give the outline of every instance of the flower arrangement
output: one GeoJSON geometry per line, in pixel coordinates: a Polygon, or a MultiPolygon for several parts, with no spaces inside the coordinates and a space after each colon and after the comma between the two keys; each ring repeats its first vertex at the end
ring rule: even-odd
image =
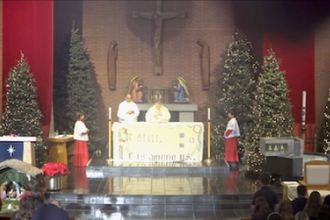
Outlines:
{"type": "Polygon", "coordinates": [[[66,175],[70,173],[70,172],[66,164],[59,162],[55,163],[47,163],[41,168],[44,173],[45,176],[49,176],[51,177],[57,175],[66,175]]]}

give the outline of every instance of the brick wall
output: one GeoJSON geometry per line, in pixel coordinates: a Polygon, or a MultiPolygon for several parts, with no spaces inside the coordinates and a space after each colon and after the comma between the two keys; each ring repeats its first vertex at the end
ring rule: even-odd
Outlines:
{"type": "MultiPolygon", "coordinates": [[[[110,105],[113,109],[113,117],[116,121],[116,113],[118,105],[122,100],[127,91],[129,82],[132,77],[138,75],[147,87],[156,87],[167,88],[171,87],[171,83],[178,75],[186,78],[190,88],[192,102],[198,104],[198,111],[195,116],[197,121],[205,121],[207,116],[206,111],[207,107],[215,106],[215,96],[218,92],[217,79],[228,43],[232,41],[231,37],[236,26],[246,34],[253,45],[254,53],[258,61],[262,62],[262,30],[245,25],[241,26],[236,22],[229,1],[194,1],[163,1],[163,11],[169,11],[186,12],[186,18],[182,20],[169,20],[164,22],[162,51],[164,76],[153,76],[153,40],[154,26],[153,22],[143,19],[132,19],[132,11],[147,12],[155,11],[155,1],[71,1],[63,3],[55,1],[55,54],[59,54],[64,37],[71,29],[73,20],[75,20],[76,26],[81,29],[84,42],[95,68],[99,106],[99,111],[102,135],[107,136],[107,110],[110,105]],[[199,39],[203,39],[210,45],[211,53],[211,89],[207,91],[202,91],[199,61],[199,46],[195,43],[199,39]],[[117,91],[109,91],[107,81],[107,52],[109,44],[113,40],[117,41],[118,45],[117,78],[117,91]]],[[[316,125],[318,130],[322,124],[324,108],[327,101],[330,76],[330,19],[329,19],[317,28],[315,38],[315,63],[316,125]]]]}
{"type": "Polygon", "coordinates": [[[155,11],[155,1],[84,1],[82,9],[82,33],[84,42],[95,68],[96,79],[99,86],[100,117],[102,125],[101,130],[107,131],[107,109],[110,105],[113,109],[113,118],[117,119],[116,114],[118,105],[123,99],[128,89],[128,84],[131,78],[137,75],[144,80],[144,84],[148,87],[170,88],[174,79],[178,76],[184,77],[188,82],[191,94],[191,102],[198,104],[198,111],[195,116],[195,121],[205,121],[207,117],[207,107],[216,106],[215,95],[218,91],[217,81],[219,74],[219,66],[223,60],[222,56],[226,50],[228,43],[232,41],[231,36],[235,30],[233,16],[228,2],[224,1],[163,1],[163,11],[186,12],[186,18],[182,20],[176,19],[164,21],[162,51],[164,76],[153,76],[153,44],[154,22],[143,19],[132,19],[132,11],[147,12],[155,11]],[[205,41],[210,45],[211,59],[211,88],[208,92],[202,90],[199,60],[199,46],[195,43],[199,38],[205,41]],[[107,81],[107,52],[109,44],[113,39],[118,43],[117,80],[117,91],[109,91],[107,81]]]}
{"type": "Polygon", "coordinates": [[[329,95],[330,83],[330,18],[328,18],[316,29],[315,34],[315,90],[316,122],[316,128],[318,132],[322,125],[324,117],[323,112],[324,114],[325,105],[327,104],[327,100],[329,95]]]}

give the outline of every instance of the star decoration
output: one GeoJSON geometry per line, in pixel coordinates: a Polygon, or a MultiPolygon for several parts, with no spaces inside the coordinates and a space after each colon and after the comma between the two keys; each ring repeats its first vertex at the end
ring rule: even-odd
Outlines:
{"type": "Polygon", "coordinates": [[[7,150],[11,157],[12,157],[15,151],[16,151],[14,147],[11,145],[9,145],[11,146],[7,148],[7,150]]]}

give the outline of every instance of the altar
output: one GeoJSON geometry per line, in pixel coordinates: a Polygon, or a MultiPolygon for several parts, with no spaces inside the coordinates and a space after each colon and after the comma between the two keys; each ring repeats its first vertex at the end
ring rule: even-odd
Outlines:
{"type": "Polygon", "coordinates": [[[203,154],[203,139],[204,125],[200,122],[178,122],[159,124],[155,124],[143,122],[132,123],[128,124],[115,122],[112,127],[113,135],[113,158],[115,162],[176,162],[180,161],[187,162],[201,162],[203,154]]]}

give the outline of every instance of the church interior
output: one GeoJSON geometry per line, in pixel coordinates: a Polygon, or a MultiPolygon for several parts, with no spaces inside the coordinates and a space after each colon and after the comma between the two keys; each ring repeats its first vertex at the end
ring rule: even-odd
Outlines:
{"type": "MultiPolygon", "coordinates": [[[[260,187],[257,175],[247,175],[248,165],[244,159],[248,150],[239,151],[240,161],[235,169],[224,159],[224,144],[215,144],[216,136],[222,136],[226,129],[226,121],[222,130],[215,132],[222,106],[226,71],[231,50],[235,49],[235,33],[241,33],[246,37],[251,55],[258,66],[253,66],[260,75],[253,75],[255,82],[265,69],[264,63],[271,50],[275,53],[287,87],[286,97],[290,103],[290,135],[275,140],[259,139],[257,148],[259,153],[267,156],[268,170],[272,175],[271,188],[280,200],[290,199],[298,181],[304,181],[309,170],[305,162],[314,160],[330,161],[327,148],[321,153],[317,142],[327,140],[321,134],[327,134],[327,107],[330,113],[330,4],[326,1],[277,1],[163,0],[124,0],[120,1],[88,0],[7,1],[1,0],[0,4],[2,20],[0,24],[0,53],[1,95],[0,152],[0,186],[8,168],[24,172],[20,165],[8,165],[6,161],[16,154],[20,161],[33,165],[61,162],[65,164],[65,174],[59,179],[61,187],[46,191],[45,197],[47,201],[58,200],[72,219],[201,219],[227,220],[251,219],[251,204],[254,194],[260,187]],[[10,81],[24,56],[35,80],[36,100],[40,110],[40,134],[28,133],[19,136],[32,136],[17,140],[15,131],[2,130],[15,118],[9,112],[10,89],[15,86],[15,81],[10,81]],[[75,155],[75,139],[73,135],[77,110],[86,113],[89,161],[84,167],[73,166],[75,155]],[[126,99],[128,94],[139,110],[137,120],[140,125],[119,123],[121,119],[118,113],[120,103],[126,99]],[[145,120],[148,110],[156,101],[167,107],[171,115],[169,122],[158,125],[149,125],[145,120]],[[37,144],[45,143],[46,161],[41,162],[37,144]],[[22,153],[18,153],[19,145],[3,145],[11,141],[24,143],[22,153]],[[77,91],[83,92],[78,98],[70,99],[77,91]],[[192,146],[194,150],[185,151],[186,146],[192,146]]],[[[0,219],[10,219],[3,206],[0,219]]],[[[18,109],[26,103],[21,101],[15,103],[13,109],[18,109]]],[[[328,187],[323,193],[330,194],[330,181],[324,179],[328,187]]],[[[235,82],[230,88],[248,87],[235,82]]],[[[252,136],[251,132],[241,129],[245,137],[252,136]]],[[[238,114],[238,124],[244,116],[238,114]]],[[[275,86],[272,93],[278,93],[275,86]]],[[[330,120],[328,137],[330,141],[330,120]]],[[[261,96],[253,96],[257,101],[261,96]]]]}

